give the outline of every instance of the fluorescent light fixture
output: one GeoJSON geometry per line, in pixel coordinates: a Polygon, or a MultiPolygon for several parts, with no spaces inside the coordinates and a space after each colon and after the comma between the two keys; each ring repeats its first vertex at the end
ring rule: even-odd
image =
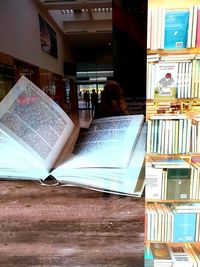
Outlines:
{"type": "Polygon", "coordinates": [[[99,77],[95,78],[91,78],[88,80],[93,81],[107,81],[107,77],[99,77]]]}

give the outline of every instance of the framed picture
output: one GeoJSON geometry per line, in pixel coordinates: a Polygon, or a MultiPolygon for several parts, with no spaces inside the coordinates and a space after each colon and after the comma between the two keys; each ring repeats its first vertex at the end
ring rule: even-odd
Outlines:
{"type": "Polygon", "coordinates": [[[58,58],[57,47],[57,42],[56,33],[46,21],[42,18],[40,14],[39,15],[39,19],[40,31],[41,47],[43,51],[56,58],[58,58]]]}

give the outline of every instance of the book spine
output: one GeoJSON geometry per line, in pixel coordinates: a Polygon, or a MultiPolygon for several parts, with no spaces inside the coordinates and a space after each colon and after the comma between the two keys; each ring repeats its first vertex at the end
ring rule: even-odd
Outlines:
{"type": "Polygon", "coordinates": [[[190,48],[192,47],[192,35],[193,21],[193,17],[194,7],[192,6],[190,6],[189,13],[189,17],[188,30],[188,34],[187,47],[190,48]]]}
{"type": "Polygon", "coordinates": [[[162,190],[162,174],[163,170],[161,169],[156,169],[150,166],[146,166],[146,171],[145,178],[146,182],[145,193],[145,197],[148,199],[160,199],[163,197],[161,196],[162,190]]]}
{"type": "Polygon", "coordinates": [[[191,84],[192,70],[192,64],[193,63],[189,62],[188,73],[188,92],[187,97],[190,98],[191,98],[191,84]]]}
{"type": "Polygon", "coordinates": [[[196,47],[199,48],[200,46],[200,8],[198,5],[197,14],[197,24],[196,39],[196,47]]]}
{"type": "Polygon", "coordinates": [[[195,48],[196,46],[196,41],[197,27],[197,6],[194,6],[193,16],[193,20],[192,35],[192,48],[195,48]]]}

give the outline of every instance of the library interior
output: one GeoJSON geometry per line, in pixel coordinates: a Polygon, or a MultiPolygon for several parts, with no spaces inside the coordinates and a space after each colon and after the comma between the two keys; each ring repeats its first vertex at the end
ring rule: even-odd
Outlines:
{"type": "Polygon", "coordinates": [[[158,267],[163,266],[200,267],[200,6],[198,0],[81,0],[20,0],[0,1],[0,186],[0,232],[1,236],[0,249],[0,266],[10,266],[129,267],[158,267]],[[113,108],[124,107],[116,116],[98,116],[98,112],[110,102],[113,108]],[[95,92],[96,108],[92,101],[95,92]]]}

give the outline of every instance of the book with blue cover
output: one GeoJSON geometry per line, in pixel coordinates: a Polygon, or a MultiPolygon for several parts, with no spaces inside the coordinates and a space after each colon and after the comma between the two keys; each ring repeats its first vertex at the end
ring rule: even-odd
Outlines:
{"type": "Polygon", "coordinates": [[[173,242],[193,242],[195,241],[196,223],[196,213],[190,213],[184,212],[180,213],[176,213],[176,211],[173,211],[174,218],[173,237],[173,242]]]}
{"type": "Polygon", "coordinates": [[[165,21],[164,42],[164,49],[172,49],[183,48],[187,48],[188,27],[189,19],[189,10],[185,9],[180,9],[182,10],[166,10],[165,17],[165,21]]]}

